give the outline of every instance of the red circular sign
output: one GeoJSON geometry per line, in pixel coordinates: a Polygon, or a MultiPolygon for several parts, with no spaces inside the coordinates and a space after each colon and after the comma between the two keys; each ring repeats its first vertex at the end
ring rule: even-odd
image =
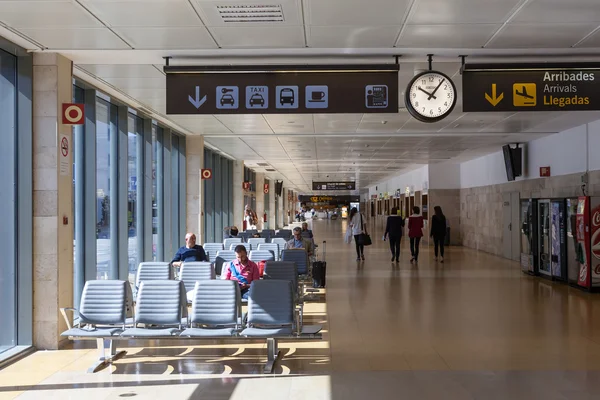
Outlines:
{"type": "Polygon", "coordinates": [[[68,139],[65,137],[63,137],[61,141],[61,153],[63,157],[67,157],[68,156],[69,150],[68,139]]]}
{"type": "Polygon", "coordinates": [[[269,193],[269,189],[267,188],[264,189],[264,194],[268,194],[269,193]]]}
{"type": "Polygon", "coordinates": [[[210,169],[202,169],[201,173],[202,175],[202,179],[211,179],[212,175],[212,170],[210,169]]]}

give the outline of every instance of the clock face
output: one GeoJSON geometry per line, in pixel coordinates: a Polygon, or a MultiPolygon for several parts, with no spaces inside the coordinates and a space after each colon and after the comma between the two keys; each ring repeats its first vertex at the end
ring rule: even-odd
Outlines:
{"type": "Polygon", "coordinates": [[[440,72],[428,71],[414,77],[409,85],[406,95],[406,105],[409,112],[417,119],[423,122],[436,122],[447,116],[454,108],[456,101],[456,90],[454,85],[450,78],[440,72]]]}

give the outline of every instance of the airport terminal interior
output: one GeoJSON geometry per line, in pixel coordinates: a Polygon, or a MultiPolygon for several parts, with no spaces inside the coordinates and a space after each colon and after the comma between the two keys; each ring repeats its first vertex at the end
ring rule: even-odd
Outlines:
{"type": "Polygon", "coordinates": [[[600,26],[600,0],[0,0],[0,391],[0,399],[295,399],[600,399],[600,26]]]}

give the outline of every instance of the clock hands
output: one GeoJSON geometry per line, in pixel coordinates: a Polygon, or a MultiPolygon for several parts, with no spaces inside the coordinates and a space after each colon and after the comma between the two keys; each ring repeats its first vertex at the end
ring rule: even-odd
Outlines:
{"type": "Polygon", "coordinates": [[[432,98],[437,99],[433,94],[426,91],[419,86],[417,89],[423,92],[429,96],[428,99],[428,100],[432,98]]]}
{"type": "Polygon", "coordinates": [[[443,83],[444,83],[445,79],[446,78],[442,79],[438,85],[430,95],[429,94],[428,100],[430,100],[433,96],[433,98],[437,98],[434,95],[443,83]]]}

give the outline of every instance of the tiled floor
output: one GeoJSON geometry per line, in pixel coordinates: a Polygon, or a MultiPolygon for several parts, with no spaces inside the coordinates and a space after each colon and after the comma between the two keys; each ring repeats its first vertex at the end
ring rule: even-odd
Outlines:
{"type": "Polygon", "coordinates": [[[381,242],[381,221],[371,229],[374,245],[366,249],[366,262],[355,262],[354,245],[343,244],[345,221],[315,221],[313,228],[319,243],[326,238],[328,267],[326,302],[307,304],[306,314],[309,321],[325,323],[324,341],[319,342],[285,343],[280,346],[286,355],[273,376],[263,376],[261,372],[266,352],[264,343],[243,345],[238,342],[191,343],[165,342],[134,343],[128,349],[128,355],[100,373],[90,375],[85,372],[97,355],[91,347],[38,353],[0,371],[0,398],[46,399],[55,398],[113,399],[127,397],[145,398],[268,399],[567,399],[600,399],[600,297],[522,274],[516,263],[471,250],[457,247],[448,249],[445,264],[434,262],[431,248],[424,245],[418,266],[410,264],[407,246],[404,240],[400,264],[391,264],[387,243],[381,242]]]}

